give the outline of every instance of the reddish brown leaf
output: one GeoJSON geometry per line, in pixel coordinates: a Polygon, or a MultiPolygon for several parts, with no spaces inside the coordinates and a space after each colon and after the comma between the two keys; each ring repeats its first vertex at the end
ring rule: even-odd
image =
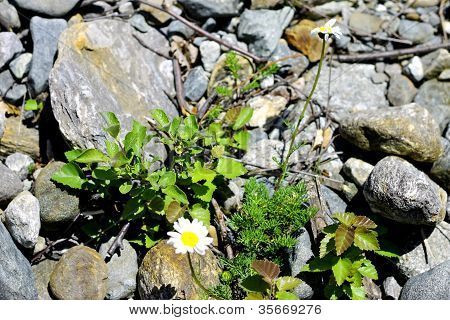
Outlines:
{"type": "Polygon", "coordinates": [[[354,238],[354,229],[346,227],[345,225],[341,224],[336,231],[335,237],[335,241],[336,251],[337,255],[341,255],[344,252],[352,245],[354,238]]]}
{"type": "Polygon", "coordinates": [[[368,229],[372,229],[377,227],[377,225],[370,219],[365,216],[356,216],[353,221],[352,225],[355,227],[363,227],[368,229]]]}
{"type": "Polygon", "coordinates": [[[266,260],[255,260],[252,264],[252,268],[260,275],[263,277],[264,281],[265,281],[270,284],[274,281],[273,280],[277,278],[280,272],[280,269],[278,265],[270,261],[266,260]]]}

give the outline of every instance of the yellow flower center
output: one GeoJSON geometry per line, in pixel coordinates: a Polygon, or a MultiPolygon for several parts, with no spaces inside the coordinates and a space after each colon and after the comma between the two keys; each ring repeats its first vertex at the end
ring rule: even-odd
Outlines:
{"type": "Polygon", "coordinates": [[[328,26],[321,26],[319,29],[320,32],[323,33],[332,33],[332,28],[328,26]]]}
{"type": "Polygon", "coordinates": [[[181,241],[183,244],[184,245],[192,248],[196,246],[199,241],[199,239],[197,235],[194,232],[186,231],[187,232],[183,232],[181,236],[181,241]]]}

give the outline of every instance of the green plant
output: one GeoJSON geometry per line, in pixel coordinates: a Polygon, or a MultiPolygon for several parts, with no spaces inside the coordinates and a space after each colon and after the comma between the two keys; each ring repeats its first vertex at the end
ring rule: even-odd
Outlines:
{"type": "Polygon", "coordinates": [[[247,293],[246,300],[298,300],[298,297],[294,293],[290,292],[303,282],[298,278],[287,276],[279,277],[280,271],[280,267],[276,264],[267,260],[254,260],[251,267],[258,273],[248,277],[241,282],[241,285],[247,293]]]}
{"type": "Polygon", "coordinates": [[[162,235],[161,226],[174,223],[180,217],[187,214],[193,219],[197,219],[208,227],[210,223],[209,203],[218,185],[226,179],[233,179],[247,172],[242,164],[228,156],[233,154],[235,148],[245,148],[247,135],[244,127],[251,117],[251,111],[246,108],[240,110],[234,121],[226,126],[212,121],[206,128],[201,128],[193,115],[185,117],[176,117],[170,120],[163,110],[157,109],[151,112],[153,129],[157,133],[149,133],[146,127],[137,121],[133,121],[132,129],[120,140],[121,124],[114,113],[108,112],[102,114],[107,124],[105,130],[111,138],[105,145],[106,152],[95,149],[80,150],[76,149],[65,153],[68,163],[52,176],[53,180],[67,186],[97,194],[102,198],[118,200],[116,205],[119,216],[112,217],[105,228],[94,225],[86,225],[84,230],[92,236],[96,237],[113,227],[119,222],[141,221],[141,231],[134,242],[147,247],[153,246],[162,235]],[[158,165],[163,159],[146,155],[145,147],[153,138],[165,144],[169,155],[162,168],[158,165]]]}
{"type": "Polygon", "coordinates": [[[363,278],[366,277],[374,280],[378,280],[378,273],[373,263],[366,256],[365,252],[370,251],[386,257],[394,257],[398,256],[394,252],[380,250],[377,231],[373,230],[378,227],[372,220],[364,216],[357,216],[353,213],[339,213],[332,216],[338,223],[327,227],[323,229],[325,235],[320,244],[320,248],[319,257],[315,258],[306,265],[302,271],[309,272],[318,272],[331,271],[330,279],[328,284],[325,288],[325,296],[330,299],[339,299],[343,294],[347,295],[350,299],[357,300],[365,299],[366,292],[363,283],[363,278]]]}
{"type": "Polygon", "coordinates": [[[43,102],[37,102],[39,101],[32,99],[28,99],[30,100],[27,100],[24,106],[24,109],[28,111],[39,111],[43,109],[43,102]]]}

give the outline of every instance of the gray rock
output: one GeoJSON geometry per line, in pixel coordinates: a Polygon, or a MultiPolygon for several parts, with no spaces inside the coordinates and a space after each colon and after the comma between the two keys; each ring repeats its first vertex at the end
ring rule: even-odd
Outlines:
{"type": "Polygon", "coordinates": [[[144,16],[140,14],[136,14],[132,16],[129,21],[130,25],[132,26],[139,31],[145,33],[150,31],[151,29],[152,28],[148,25],[144,16]]]}
{"type": "Polygon", "coordinates": [[[288,44],[285,39],[280,39],[273,53],[270,58],[271,61],[279,61],[277,63],[280,68],[280,72],[286,72],[293,73],[294,76],[299,76],[307,69],[309,65],[309,61],[307,57],[298,53],[298,52],[294,51],[289,48],[288,44]],[[281,60],[283,59],[295,55],[299,55],[299,56],[287,59],[281,60]]]}
{"type": "Polygon", "coordinates": [[[450,142],[446,139],[442,138],[443,145],[445,146],[443,156],[436,161],[431,169],[430,174],[432,178],[434,178],[448,193],[450,190],[450,142]]]}
{"type": "Polygon", "coordinates": [[[434,32],[434,28],[430,24],[409,20],[401,20],[398,29],[398,33],[401,38],[412,41],[412,42],[417,44],[424,43],[432,39],[434,32]]]}
{"type": "Polygon", "coordinates": [[[195,31],[191,28],[187,26],[183,23],[181,21],[175,20],[169,24],[168,29],[168,34],[169,36],[176,35],[180,35],[184,37],[186,39],[188,39],[195,35],[195,31]]]}
{"type": "Polygon", "coordinates": [[[65,1],[57,0],[14,0],[18,7],[38,13],[54,17],[58,17],[63,16],[70,12],[81,0],[63,0],[65,1]]]}
{"type": "Polygon", "coordinates": [[[7,31],[13,28],[20,28],[21,26],[20,20],[16,8],[12,5],[6,0],[2,0],[4,1],[0,1],[0,25],[4,27],[7,31]]]}
{"type": "Polygon", "coordinates": [[[214,18],[210,17],[205,21],[205,22],[202,27],[205,30],[209,32],[212,32],[216,30],[217,26],[217,22],[214,18]]]}
{"type": "Polygon", "coordinates": [[[274,169],[278,168],[278,166],[274,159],[280,160],[283,151],[284,143],[278,140],[261,140],[253,144],[249,145],[248,149],[246,153],[242,159],[245,163],[245,164],[251,168],[253,168],[253,166],[266,168],[270,169],[274,169]]]}
{"type": "Polygon", "coordinates": [[[388,94],[387,96],[391,104],[395,106],[399,106],[407,104],[412,102],[417,92],[417,90],[412,82],[406,77],[402,75],[397,75],[392,77],[391,78],[389,84],[388,94]]]}
{"type": "MultiPolygon", "coordinates": [[[[328,75],[330,71],[327,65],[324,65],[321,73],[321,77],[314,95],[314,100],[321,106],[328,109],[336,118],[339,121],[353,112],[378,108],[388,106],[385,93],[386,89],[386,83],[380,84],[374,84],[371,80],[371,76],[376,73],[374,65],[364,64],[340,64],[332,68],[330,86],[328,83],[328,75]]],[[[317,65],[305,74],[306,86],[303,92],[309,92],[312,86],[317,70],[317,65]]]]}
{"type": "Polygon", "coordinates": [[[35,182],[35,194],[40,203],[41,213],[41,220],[43,228],[54,230],[59,228],[63,225],[72,221],[79,213],[79,199],[73,191],[53,182],[51,179],[52,175],[62,167],[65,164],[61,162],[52,162],[45,166],[41,171],[35,182]]]}
{"type": "Polygon", "coordinates": [[[403,240],[403,244],[399,246],[402,250],[400,256],[397,261],[396,265],[401,275],[406,278],[412,277],[429,270],[435,266],[450,259],[450,241],[447,240],[450,238],[450,224],[446,222],[442,222],[435,227],[431,227],[425,228],[423,227],[407,230],[405,235],[398,238],[403,240]]]}
{"type": "Polygon", "coordinates": [[[350,115],[345,118],[341,122],[340,132],[346,140],[364,150],[379,151],[391,154],[406,156],[414,160],[424,162],[434,162],[443,154],[443,147],[440,138],[440,130],[433,118],[427,110],[414,104],[404,106],[387,108],[382,112],[375,110],[361,111],[350,115]]]}
{"type": "Polygon", "coordinates": [[[191,15],[197,18],[222,17],[227,17],[238,16],[239,12],[240,5],[238,0],[177,0],[189,13],[191,15]]]}
{"type": "Polygon", "coordinates": [[[444,220],[446,212],[447,194],[425,174],[417,169],[411,164],[400,158],[391,156],[383,159],[377,163],[364,186],[364,196],[372,211],[384,217],[398,222],[407,224],[430,225],[435,225],[444,220]]]}
{"type": "MultiPolygon", "coordinates": [[[[312,249],[310,238],[308,231],[304,228],[300,229],[300,235],[297,239],[296,245],[290,253],[289,261],[291,272],[293,276],[297,276],[301,270],[314,255],[312,249]]],[[[309,299],[313,296],[314,292],[311,286],[309,286],[306,282],[302,282],[301,284],[294,289],[294,293],[301,299],[309,299]]]]}
{"type": "Polygon", "coordinates": [[[283,3],[285,1],[283,0],[252,0],[251,7],[251,9],[266,9],[271,8],[283,3]]]}
{"type": "Polygon", "coordinates": [[[0,204],[11,200],[22,191],[23,185],[20,179],[17,174],[1,163],[0,164],[0,181],[2,182],[0,185],[0,204]]]}
{"type": "Polygon", "coordinates": [[[121,4],[120,3],[118,10],[120,13],[126,15],[131,16],[134,12],[134,7],[132,3],[130,2],[125,2],[121,4]]]}
{"type": "Polygon", "coordinates": [[[438,77],[439,80],[445,81],[450,80],[450,69],[446,69],[442,71],[438,77]]]}
{"type": "Polygon", "coordinates": [[[25,100],[23,99],[27,92],[27,88],[25,84],[14,84],[12,88],[7,92],[4,98],[8,101],[12,103],[21,103],[25,100]]]}
{"type": "Polygon", "coordinates": [[[362,187],[372,171],[374,167],[370,164],[359,159],[353,158],[349,158],[344,164],[343,171],[358,187],[362,187]]]}
{"type": "Polygon", "coordinates": [[[383,22],[383,20],[377,16],[358,12],[355,12],[351,14],[349,21],[349,27],[353,29],[357,33],[364,35],[377,33],[380,29],[383,22]]]}
{"type": "Polygon", "coordinates": [[[268,10],[264,9],[258,10],[250,10],[246,9],[240,18],[240,23],[238,29],[238,37],[249,45],[249,50],[256,55],[265,58],[269,58],[275,50],[282,35],[285,29],[289,24],[292,19],[295,11],[287,6],[279,10],[268,10]]]}
{"type": "Polygon", "coordinates": [[[2,138],[4,133],[5,127],[5,115],[3,111],[0,111],[0,141],[2,138]]]}
{"type": "Polygon", "coordinates": [[[424,71],[423,64],[420,57],[416,56],[414,56],[406,67],[406,72],[412,77],[414,81],[418,82],[422,80],[424,76],[424,71]]]}
{"type": "Polygon", "coordinates": [[[20,179],[23,180],[27,177],[30,171],[30,165],[31,167],[34,163],[33,159],[29,156],[18,152],[15,153],[10,155],[6,158],[5,163],[6,166],[13,171],[16,172],[20,179]]]}
{"type": "Polygon", "coordinates": [[[136,289],[136,279],[138,268],[137,256],[136,252],[127,240],[123,240],[123,249],[119,249],[110,259],[107,252],[116,238],[112,237],[108,242],[101,245],[99,251],[100,255],[106,259],[108,271],[108,288],[106,296],[107,300],[112,300],[127,299],[132,297],[136,289]]]}
{"type": "Polygon", "coordinates": [[[35,96],[48,88],[48,78],[53,65],[54,58],[57,51],[58,40],[62,32],[67,26],[67,22],[62,19],[46,19],[35,16],[31,19],[30,28],[33,41],[33,53],[29,75],[29,82],[35,96]]]}
{"type": "Polygon", "coordinates": [[[232,180],[228,183],[228,187],[231,191],[232,195],[224,201],[224,207],[227,212],[231,212],[233,210],[237,210],[242,207],[241,206],[244,195],[244,190],[245,180],[241,178],[237,178],[232,180]]]}
{"type": "MultiPolygon", "coordinates": [[[[244,50],[248,51],[248,47],[246,43],[244,42],[238,41],[237,37],[235,34],[231,33],[225,33],[221,35],[221,40],[230,45],[241,49],[244,50]]],[[[221,45],[221,50],[225,52],[229,51],[230,49],[227,47],[223,45],[221,45]]]]}
{"type": "Polygon", "coordinates": [[[342,10],[350,8],[353,4],[349,1],[327,1],[327,2],[321,5],[315,6],[313,9],[314,14],[316,14],[322,17],[324,16],[328,16],[332,17],[340,14],[342,10]]]}
{"type": "Polygon", "coordinates": [[[15,55],[24,51],[23,45],[19,39],[14,33],[10,32],[0,32],[0,69],[2,69],[15,55]]]}
{"type": "MultiPolygon", "coordinates": [[[[333,214],[338,213],[342,213],[346,212],[347,207],[347,203],[337,194],[334,191],[327,187],[323,185],[320,186],[320,191],[326,203],[329,213],[333,214]]],[[[330,217],[329,223],[333,223],[333,221],[330,217]]]]}
{"type": "Polygon", "coordinates": [[[107,266],[98,252],[88,247],[79,245],[68,250],[57,263],[54,267],[50,277],[49,286],[52,293],[58,300],[103,300],[106,295],[108,287],[108,271],[107,266]]]}
{"type": "Polygon", "coordinates": [[[424,75],[426,79],[430,79],[438,77],[440,73],[446,69],[450,68],[450,53],[445,49],[439,49],[426,55],[421,58],[424,68],[424,75]]]}
{"type": "Polygon", "coordinates": [[[390,76],[388,77],[393,77],[402,73],[402,69],[400,65],[401,64],[395,63],[393,64],[389,64],[385,65],[385,69],[384,72],[390,76]]]}
{"type": "Polygon", "coordinates": [[[5,211],[6,226],[12,236],[16,241],[18,243],[25,248],[33,248],[37,241],[41,225],[39,211],[40,213],[39,201],[28,191],[23,191],[14,198],[9,204],[5,211]]]}
{"type": "Polygon", "coordinates": [[[5,96],[8,91],[14,84],[14,82],[15,82],[13,77],[9,70],[6,70],[0,73],[0,97],[5,96]]]}
{"type": "Polygon", "coordinates": [[[384,73],[383,73],[379,72],[381,73],[376,73],[371,76],[371,80],[376,84],[382,84],[389,81],[389,77],[384,73]]]}
{"type": "Polygon", "coordinates": [[[383,282],[383,286],[384,292],[386,296],[392,299],[397,300],[399,299],[402,288],[398,283],[395,278],[391,276],[392,277],[387,277],[383,282]]]}
{"type": "Polygon", "coordinates": [[[209,41],[203,41],[200,45],[200,49],[201,59],[205,70],[209,72],[213,70],[216,63],[220,56],[221,50],[220,46],[217,42],[207,40],[209,41]]]}
{"type": "Polygon", "coordinates": [[[22,79],[29,70],[31,65],[32,55],[31,53],[24,53],[19,56],[12,61],[9,65],[9,67],[11,71],[17,79],[22,79]]]}
{"type": "Polygon", "coordinates": [[[250,145],[254,144],[259,141],[268,139],[268,136],[264,129],[260,128],[257,128],[249,131],[250,135],[250,137],[248,143],[250,145]]]}
{"type": "Polygon", "coordinates": [[[50,279],[51,274],[57,262],[57,261],[46,259],[31,267],[36,281],[36,285],[38,293],[38,300],[52,300],[48,287],[50,279]]]}
{"type": "MultiPolygon", "coordinates": [[[[144,124],[151,108],[163,108],[170,118],[179,114],[168,96],[174,97],[172,62],[144,47],[141,43],[150,48],[155,48],[163,54],[169,55],[169,46],[166,38],[153,28],[147,33],[136,32],[128,23],[112,20],[99,20],[92,22],[72,25],[61,35],[58,58],[49,78],[53,112],[63,135],[72,145],[82,148],[99,148],[104,150],[107,136],[103,129],[104,121],[100,113],[107,111],[114,112],[122,123],[122,136],[131,128],[132,118],[144,124]],[[98,68],[97,63],[102,65],[98,68]]],[[[164,149],[153,144],[152,149],[164,158],[164,149]]]]}
{"type": "Polygon", "coordinates": [[[400,300],[450,300],[450,259],[428,271],[413,277],[407,281],[401,293],[400,300]]]}
{"type": "Polygon", "coordinates": [[[3,224],[4,223],[0,223],[0,294],[0,300],[14,300],[37,299],[37,293],[36,286],[30,263],[16,247],[10,235],[3,224]]]}
{"type": "Polygon", "coordinates": [[[184,83],[185,96],[188,100],[196,102],[200,100],[206,92],[208,85],[209,79],[207,74],[201,66],[199,66],[190,70],[187,75],[186,79],[184,83]]]}
{"type": "Polygon", "coordinates": [[[22,118],[24,116],[9,117],[4,120],[4,134],[0,142],[0,155],[5,157],[15,152],[19,152],[30,155],[34,160],[40,156],[39,139],[39,132],[36,128],[32,127],[30,128],[22,123],[22,118]]]}
{"type": "Polygon", "coordinates": [[[249,122],[249,126],[256,127],[263,127],[274,121],[285,109],[289,100],[281,96],[269,95],[264,96],[258,96],[250,99],[247,103],[249,107],[253,109],[253,114],[251,119],[249,122]]]}

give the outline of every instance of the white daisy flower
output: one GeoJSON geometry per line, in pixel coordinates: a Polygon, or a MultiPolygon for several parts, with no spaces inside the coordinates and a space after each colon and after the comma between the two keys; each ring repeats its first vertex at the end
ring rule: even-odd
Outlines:
{"type": "Polygon", "coordinates": [[[212,238],[207,236],[208,234],[208,229],[199,221],[195,218],[192,222],[185,218],[181,217],[174,224],[174,228],[176,232],[170,232],[166,233],[170,236],[170,238],[167,243],[172,245],[176,249],[175,252],[177,253],[184,254],[188,252],[191,253],[195,252],[201,255],[204,255],[208,246],[213,242],[212,238]]]}
{"type": "Polygon", "coordinates": [[[312,36],[318,36],[326,41],[332,36],[334,36],[339,39],[343,34],[338,26],[334,26],[336,22],[336,18],[335,20],[334,18],[330,20],[324,25],[319,27],[312,30],[311,33],[312,36]]]}

